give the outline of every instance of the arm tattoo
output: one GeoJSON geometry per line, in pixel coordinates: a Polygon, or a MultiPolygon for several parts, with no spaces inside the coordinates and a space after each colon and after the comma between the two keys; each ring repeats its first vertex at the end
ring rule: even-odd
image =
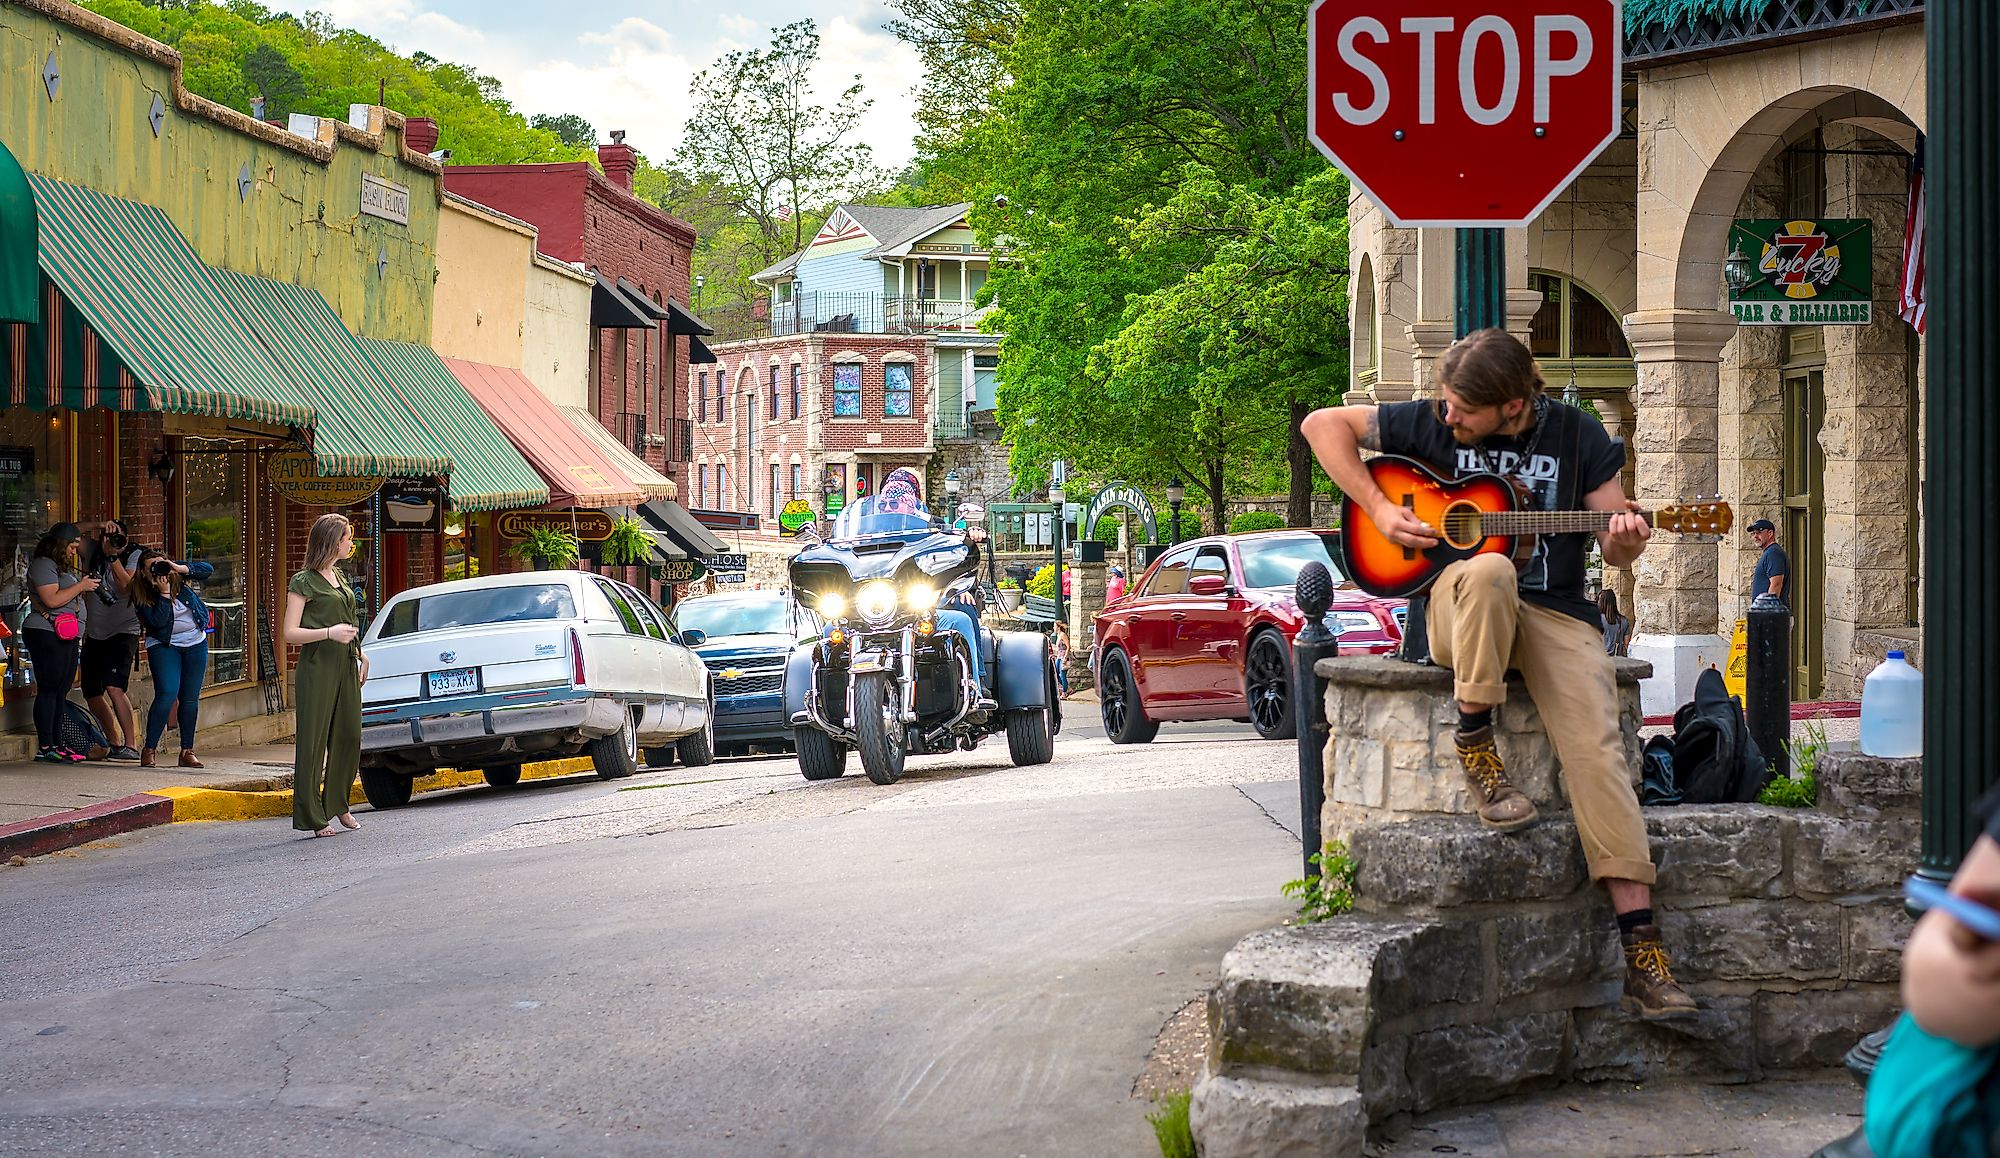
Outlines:
{"type": "Polygon", "coordinates": [[[1379,410],[1371,410],[1366,420],[1366,428],[1358,441],[1359,447],[1372,451],[1381,451],[1381,436],[1379,414],[1379,410]]]}

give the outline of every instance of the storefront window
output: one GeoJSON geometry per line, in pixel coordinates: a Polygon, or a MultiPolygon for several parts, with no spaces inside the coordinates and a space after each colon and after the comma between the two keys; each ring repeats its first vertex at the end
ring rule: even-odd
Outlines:
{"type": "Polygon", "coordinates": [[[61,518],[62,474],[67,435],[64,412],[38,413],[22,409],[0,409],[0,612],[12,634],[5,644],[6,669],[0,678],[9,692],[32,685],[32,671],[20,634],[21,620],[27,609],[25,575],[29,560],[40,535],[61,518]]]}
{"type": "Polygon", "coordinates": [[[253,517],[248,505],[250,457],[243,442],[189,437],[180,441],[177,478],[181,480],[185,559],[210,563],[215,572],[202,588],[202,598],[213,614],[214,629],[209,639],[209,666],[205,682],[210,687],[251,679],[248,595],[251,565],[244,532],[253,517]]]}
{"type": "Polygon", "coordinates": [[[119,460],[117,415],[108,409],[98,408],[85,412],[80,419],[77,462],[78,510],[81,518],[94,521],[120,514],[118,503],[119,460]]]}
{"type": "Polygon", "coordinates": [[[452,513],[446,515],[444,547],[444,580],[449,581],[475,577],[480,574],[478,529],[473,519],[461,514],[452,513]]]}

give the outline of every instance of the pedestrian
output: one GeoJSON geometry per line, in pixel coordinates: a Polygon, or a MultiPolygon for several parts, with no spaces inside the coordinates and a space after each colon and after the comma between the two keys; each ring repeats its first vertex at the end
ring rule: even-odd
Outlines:
{"type": "Polygon", "coordinates": [[[141,767],[155,767],[157,749],[173,715],[177,721],[181,744],[178,767],[204,768],[195,750],[200,696],[208,663],[211,616],[196,586],[213,576],[213,567],[204,561],[175,562],[156,550],[145,551],[131,590],[131,601],[147,635],[147,656],[155,693],[149,712],[144,747],[138,756],[141,767]]]}
{"type": "Polygon", "coordinates": [[[359,766],[361,734],[360,686],[366,681],[368,662],[359,647],[358,600],[337,564],[353,551],[353,525],[341,514],[325,514],[315,521],[309,534],[304,568],[290,578],[282,635],[284,643],[302,646],[296,673],[296,711],[294,795],[294,828],[323,838],[336,835],[335,822],[351,830],[361,827],[350,812],[350,801],[359,766]]]}
{"type": "Polygon", "coordinates": [[[36,689],[33,710],[38,742],[37,761],[56,763],[82,762],[87,756],[61,744],[60,726],[69,691],[77,676],[80,641],[89,612],[83,597],[100,589],[99,579],[80,575],[79,544],[83,533],[75,523],[63,522],[54,525],[38,539],[25,575],[31,596],[29,610],[22,621],[24,643],[29,652],[36,689]]]}
{"type": "Polygon", "coordinates": [[[133,582],[145,548],[131,542],[122,524],[113,518],[100,521],[90,535],[90,554],[84,572],[99,578],[98,601],[92,605],[81,647],[81,685],[85,700],[111,744],[103,757],[115,761],[139,760],[140,737],[128,691],[131,672],[137,659],[143,629],[133,603],[133,582]]]}
{"type": "Polygon", "coordinates": [[[1759,518],[1750,524],[1748,530],[1751,541],[1761,552],[1753,570],[1750,593],[1753,600],[1760,595],[1769,594],[1778,598],[1789,607],[1789,559],[1784,549],[1777,544],[1776,528],[1770,519],[1759,518]]]}
{"type": "MultiPolygon", "coordinates": [[[[1481,553],[1445,566],[1431,588],[1427,624],[1433,659],[1453,670],[1459,720],[1455,746],[1483,825],[1501,832],[1519,831],[1537,821],[1536,805],[1510,782],[1494,740],[1493,707],[1506,699],[1505,672],[1519,670],[1558,755],[1590,876],[1608,890],[1626,958],[1622,1003],[1646,1020],[1692,1016],[1698,1007],[1672,976],[1649,895],[1656,873],[1619,731],[1619,702],[1613,667],[1604,645],[1598,607],[1585,596],[1586,533],[1541,536],[1520,569],[1507,554],[1481,553]]],[[[1623,449],[1588,412],[1549,397],[1536,360],[1522,343],[1498,328],[1472,332],[1447,349],[1439,366],[1441,398],[1373,406],[1351,405],[1314,411],[1301,430],[1331,477],[1385,536],[1408,550],[1436,547],[1439,532],[1385,495],[1360,457],[1361,448],[1419,459],[1447,478],[1478,471],[1513,475],[1527,488],[1530,503],[1545,510],[1592,510],[1611,516],[1596,540],[1607,566],[1630,567],[1646,547],[1652,531],[1622,490],[1623,449]]]]}
{"type": "Polygon", "coordinates": [[[1598,602],[1600,616],[1603,622],[1603,644],[1608,655],[1615,656],[1626,656],[1629,650],[1631,631],[1631,621],[1621,613],[1616,592],[1607,587],[1600,591],[1598,602]]]}
{"type": "Polygon", "coordinates": [[[1070,643],[1066,625],[1059,622],[1052,626],[1052,649],[1056,667],[1059,697],[1066,698],[1069,693],[1069,682],[1066,669],[1070,654],[1070,643]]]}
{"type": "MultiPolygon", "coordinates": [[[[1945,908],[1932,908],[1919,918],[1909,936],[1902,961],[1901,978],[1903,1008],[1869,1080],[1862,1129],[1815,1152],[1814,1158],[1861,1155],[1883,1158],[1980,1158],[2000,1152],[2000,993],[2000,941],[1978,931],[1945,908]]],[[[1990,913],[2000,897],[2000,790],[1994,790],[1976,806],[1983,830],[1958,866],[1948,891],[1990,913]]]]}
{"type": "Polygon", "coordinates": [[[1109,575],[1106,585],[1106,603],[1114,602],[1123,597],[1127,589],[1127,581],[1125,572],[1122,566],[1114,565],[1109,568],[1109,575]]]}

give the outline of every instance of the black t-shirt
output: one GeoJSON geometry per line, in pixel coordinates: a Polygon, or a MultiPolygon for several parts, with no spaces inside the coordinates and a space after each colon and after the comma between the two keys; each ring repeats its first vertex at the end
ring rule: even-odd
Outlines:
{"type": "Polygon", "coordinates": [[[1750,594],[1753,598],[1768,593],[1771,579],[1775,576],[1785,576],[1785,582],[1780,592],[1780,598],[1788,607],[1791,594],[1789,578],[1790,574],[1788,557],[1782,547],[1774,542],[1762,552],[1753,572],[1750,594]]]}
{"type": "MultiPolygon", "coordinates": [[[[1377,410],[1382,451],[1421,460],[1449,479],[1488,471],[1516,477],[1528,490],[1532,501],[1544,510],[1583,510],[1583,497],[1619,474],[1625,461],[1622,443],[1611,438],[1597,420],[1578,408],[1550,399],[1540,430],[1530,430],[1520,438],[1492,437],[1474,447],[1461,445],[1437,416],[1432,401],[1420,400],[1382,405],[1377,410]]],[[[1585,596],[1585,561],[1591,537],[1588,532],[1541,536],[1529,563],[1518,573],[1521,598],[1602,628],[1598,606],[1585,596]]]]}

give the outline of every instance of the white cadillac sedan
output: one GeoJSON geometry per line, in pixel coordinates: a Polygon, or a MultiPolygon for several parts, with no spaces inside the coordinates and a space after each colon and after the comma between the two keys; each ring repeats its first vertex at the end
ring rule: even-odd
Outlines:
{"type": "Polygon", "coordinates": [[[687,646],[702,642],[697,631],[677,640],[665,615],[647,596],[628,586],[584,571],[562,570],[475,578],[410,589],[392,598],[374,618],[362,642],[371,673],[364,687],[361,777],[369,803],[380,809],[407,804],[414,779],[441,766],[481,770],[490,785],[509,788],[519,781],[522,763],[586,753],[605,780],[628,776],[640,769],[642,748],[664,763],[664,746],[685,765],[704,766],[713,760],[713,698],[706,666],[687,646]]]}

